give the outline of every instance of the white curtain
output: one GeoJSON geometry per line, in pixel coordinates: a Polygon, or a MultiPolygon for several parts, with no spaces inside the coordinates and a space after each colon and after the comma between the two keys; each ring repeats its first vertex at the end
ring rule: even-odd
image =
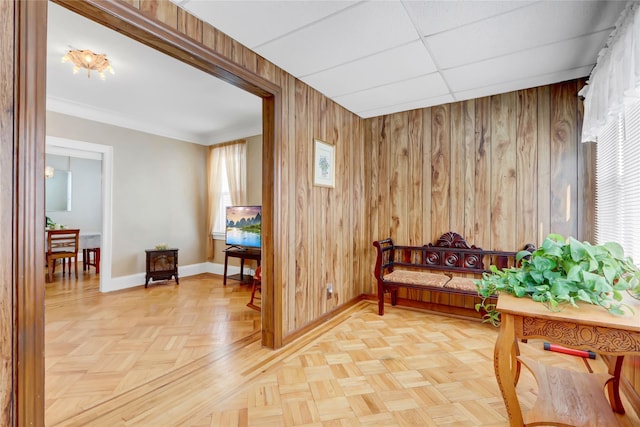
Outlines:
{"type": "Polygon", "coordinates": [[[609,38],[606,46],[599,54],[596,65],[593,70],[585,87],[580,93],[584,98],[584,118],[582,136],[582,142],[596,141],[598,135],[610,119],[614,117],[623,109],[625,104],[638,101],[640,97],[640,8],[637,2],[629,2],[616,24],[616,28],[609,38]]]}
{"type": "Polygon", "coordinates": [[[213,259],[213,243],[212,232],[217,219],[221,193],[220,181],[223,161],[222,151],[210,146],[207,164],[207,177],[208,175],[207,187],[207,259],[213,259]]]}
{"type": "Polygon", "coordinates": [[[224,151],[225,164],[227,172],[227,177],[232,205],[246,205],[246,142],[242,141],[237,143],[223,147],[224,151]]]}
{"type": "Polygon", "coordinates": [[[221,181],[223,165],[226,167],[228,181],[232,204],[237,205],[241,205],[246,203],[246,140],[241,140],[221,145],[214,145],[209,148],[209,155],[207,163],[207,173],[208,177],[207,186],[207,235],[208,239],[207,250],[207,258],[212,259],[214,250],[212,234],[215,225],[218,218],[221,195],[221,181]]]}

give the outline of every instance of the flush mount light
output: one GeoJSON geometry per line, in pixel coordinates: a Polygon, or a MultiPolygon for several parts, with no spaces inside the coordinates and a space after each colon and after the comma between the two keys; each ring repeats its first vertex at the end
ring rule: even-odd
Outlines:
{"type": "Polygon", "coordinates": [[[97,54],[90,50],[86,49],[85,50],[71,49],[62,57],[62,62],[68,62],[70,61],[74,63],[73,73],[76,74],[82,69],[86,69],[88,78],[90,78],[91,72],[92,70],[97,71],[101,79],[105,79],[104,70],[108,71],[114,75],[114,71],[107,58],[106,54],[97,54]]]}

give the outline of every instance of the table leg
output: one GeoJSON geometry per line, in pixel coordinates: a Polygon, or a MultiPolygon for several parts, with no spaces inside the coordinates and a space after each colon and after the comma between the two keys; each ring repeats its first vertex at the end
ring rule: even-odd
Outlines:
{"type": "Polygon", "coordinates": [[[244,258],[241,257],[240,260],[241,265],[240,268],[240,282],[243,283],[244,283],[243,277],[244,263],[244,258]]]}
{"type": "Polygon", "coordinates": [[[223,275],[223,286],[226,286],[227,275],[228,259],[228,252],[225,252],[224,272],[223,275]]]}
{"type": "Polygon", "coordinates": [[[503,398],[509,419],[510,426],[515,427],[520,427],[524,424],[520,405],[517,396],[515,386],[518,377],[519,369],[518,363],[515,359],[516,350],[514,350],[515,338],[514,320],[509,314],[502,313],[501,325],[494,349],[494,368],[497,382],[503,398]]]}
{"type": "Polygon", "coordinates": [[[607,383],[607,387],[609,398],[613,411],[620,414],[624,414],[625,410],[621,401],[619,389],[621,372],[624,356],[610,356],[608,362],[609,368],[607,372],[615,378],[607,383]]]}

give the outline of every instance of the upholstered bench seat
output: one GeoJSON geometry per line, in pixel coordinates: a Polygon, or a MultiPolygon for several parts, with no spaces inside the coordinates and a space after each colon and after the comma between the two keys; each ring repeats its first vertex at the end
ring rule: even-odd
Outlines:
{"type": "Polygon", "coordinates": [[[477,286],[475,282],[477,280],[473,278],[461,277],[457,277],[453,276],[443,287],[463,291],[477,292],[477,286]]]}
{"type": "Polygon", "coordinates": [[[435,287],[444,287],[446,283],[450,280],[450,277],[443,274],[438,274],[419,271],[401,270],[396,270],[388,274],[384,275],[384,281],[391,283],[401,283],[415,285],[419,285],[435,287]]]}

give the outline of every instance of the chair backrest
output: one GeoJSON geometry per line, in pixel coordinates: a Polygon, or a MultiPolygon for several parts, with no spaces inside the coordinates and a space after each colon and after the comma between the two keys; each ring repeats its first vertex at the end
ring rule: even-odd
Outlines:
{"type": "Polygon", "coordinates": [[[47,253],[49,254],[58,252],[73,253],[77,255],[79,244],[79,229],[62,229],[58,230],[47,230],[47,253]]]}

